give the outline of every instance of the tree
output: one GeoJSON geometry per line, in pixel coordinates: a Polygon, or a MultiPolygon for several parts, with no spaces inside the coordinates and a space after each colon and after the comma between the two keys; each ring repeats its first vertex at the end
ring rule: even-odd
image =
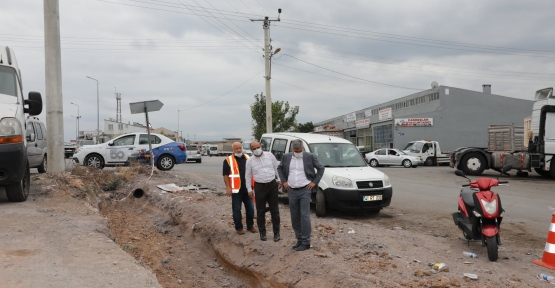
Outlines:
{"type": "Polygon", "coordinates": [[[314,125],[311,121],[303,124],[302,123],[298,124],[297,128],[298,132],[305,133],[313,132],[314,130],[314,125]]]}
{"type": "MultiPolygon", "coordinates": [[[[274,101],[272,104],[272,132],[284,132],[295,128],[297,124],[296,121],[296,116],[299,111],[299,107],[297,106],[290,107],[289,102],[279,101],[274,101]]],[[[254,95],[255,101],[251,106],[251,114],[253,121],[253,126],[252,128],[255,139],[260,139],[262,135],[266,132],[266,98],[262,93],[254,95]]]]}

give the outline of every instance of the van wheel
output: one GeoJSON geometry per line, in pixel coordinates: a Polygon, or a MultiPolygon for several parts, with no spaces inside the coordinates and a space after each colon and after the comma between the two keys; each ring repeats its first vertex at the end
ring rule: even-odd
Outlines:
{"type": "Polygon", "coordinates": [[[379,164],[377,160],[375,159],[371,159],[369,163],[371,167],[378,167],[379,164]]]}
{"type": "Polygon", "coordinates": [[[41,165],[37,167],[39,173],[46,173],[47,171],[47,157],[45,154],[42,162],[41,165]]]}
{"type": "Polygon", "coordinates": [[[326,213],[326,204],[324,192],[322,190],[318,190],[316,196],[316,215],[319,217],[324,217],[326,213]]]}
{"type": "Polygon", "coordinates": [[[406,168],[411,168],[412,164],[410,160],[407,159],[403,161],[403,166],[406,168]]]}
{"type": "Polygon", "coordinates": [[[158,159],[157,163],[157,167],[159,170],[166,171],[171,170],[174,166],[175,162],[174,158],[170,155],[163,155],[158,159]]]}
{"type": "Polygon", "coordinates": [[[18,183],[13,184],[5,186],[6,194],[7,197],[10,202],[24,202],[27,198],[29,194],[30,190],[30,171],[29,164],[27,163],[23,177],[18,183]]]}
{"type": "Polygon", "coordinates": [[[90,154],[92,155],[88,155],[84,160],[84,165],[90,167],[99,169],[103,169],[104,167],[104,160],[101,155],[95,154],[90,154]]]}

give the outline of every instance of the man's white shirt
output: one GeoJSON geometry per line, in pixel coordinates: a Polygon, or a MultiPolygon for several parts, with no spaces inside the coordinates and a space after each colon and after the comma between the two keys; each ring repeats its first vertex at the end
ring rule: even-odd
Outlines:
{"type": "Polygon", "coordinates": [[[295,188],[299,188],[307,186],[311,181],[308,180],[305,173],[303,155],[298,158],[293,155],[290,163],[289,170],[288,183],[290,187],[295,188]]]}
{"type": "MultiPolygon", "coordinates": [[[[280,181],[279,178],[278,171],[277,173],[278,162],[274,155],[269,152],[264,152],[260,157],[254,156],[250,157],[246,163],[246,168],[245,177],[246,183],[251,183],[253,175],[256,183],[268,183],[274,180],[280,181]]],[[[246,186],[249,193],[253,190],[250,185],[246,186]]]]}

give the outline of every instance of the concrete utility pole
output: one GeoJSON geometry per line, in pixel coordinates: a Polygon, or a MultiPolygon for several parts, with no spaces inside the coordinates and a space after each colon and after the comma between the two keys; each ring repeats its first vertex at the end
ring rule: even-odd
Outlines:
{"type": "Polygon", "coordinates": [[[180,119],[179,115],[181,110],[178,110],[178,116],[177,131],[178,135],[176,139],[177,142],[181,141],[179,139],[179,130],[180,132],[179,128],[180,124],[180,119]]]}
{"type": "Polygon", "coordinates": [[[47,139],[47,156],[48,154],[47,169],[49,175],[56,175],[64,171],[65,167],[64,152],[60,147],[64,146],[63,110],[62,83],[61,62],[60,26],[59,19],[59,0],[44,0],[44,25],[45,33],[44,37],[45,41],[45,67],[46,107],[47,139]]]}
{"type": "Polygon", "coordinates": [[[265,69],[265,74],[266,102],[266,132],[271,134],[273,129],[272,124],[272,110],[271,89],[271,85],[270,81],[271,77],[271,57],[282,49],[278,48],[273,54],[272,49],[270,36],[270,32],[269,32],[271,21],[280,21],[281,7],[278,11],[278,19],[270,19],[267,16],[263,19],[251,19],[251,21],[263,21],[264,37],[264,47],[265,69]]]}

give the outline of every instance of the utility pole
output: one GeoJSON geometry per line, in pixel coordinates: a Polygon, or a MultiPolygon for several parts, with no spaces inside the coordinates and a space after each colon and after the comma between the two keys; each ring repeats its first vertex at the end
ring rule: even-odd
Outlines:
{"type": "Polygon", "coordinates": [[[72,102],[69,103],[76,106],[77,106],[78,110],[77,123],[77,137],[76,139],[78,145],[79,142],[79,122],[81,117],[79,111],[79,105],[76,104],[72,102]]]}
{"type": "Polygon", "coordinates": [[[270,80],[271,78],[271,58],[273,55],[278,53],[281,49],[277,48],[275,52],[272,53],[272,49],[270,35],[270,25],[272,21],[280,21],[281,8],[278,9],[278,19],[271,19],[267,16],[263,19],[249,19],[254,22],[257,21],[263,21],[264,37],[264,47],[265,69],[265,77],[266,99],[266,133],[272,133],[273,128],[272,125],[272,111],[271,88],[270,80]]]}
{"type": "Polygon", "coordinates": [[[179,127],[180,123],[178,122],[180,122],[179,118],[180,120],[179,115],[181,110],[178,110],[178,117],[177,130],[178,136],[176,140],[177,141],[179,141],[179,130],[180,132],[179,127]]]}
{"type": "Polygon", "coordinates": [[[47,156],[48,154],[47,168],[48,174],[55,175],[60,174],[65,168],[64,151],[59,148],[64,146],[63,110],[62,81],[61,64],[61,58],[59,1],[57,0],[44,0],[44,14],[45,64],[46,110],[47,134],[47,156]]]}

